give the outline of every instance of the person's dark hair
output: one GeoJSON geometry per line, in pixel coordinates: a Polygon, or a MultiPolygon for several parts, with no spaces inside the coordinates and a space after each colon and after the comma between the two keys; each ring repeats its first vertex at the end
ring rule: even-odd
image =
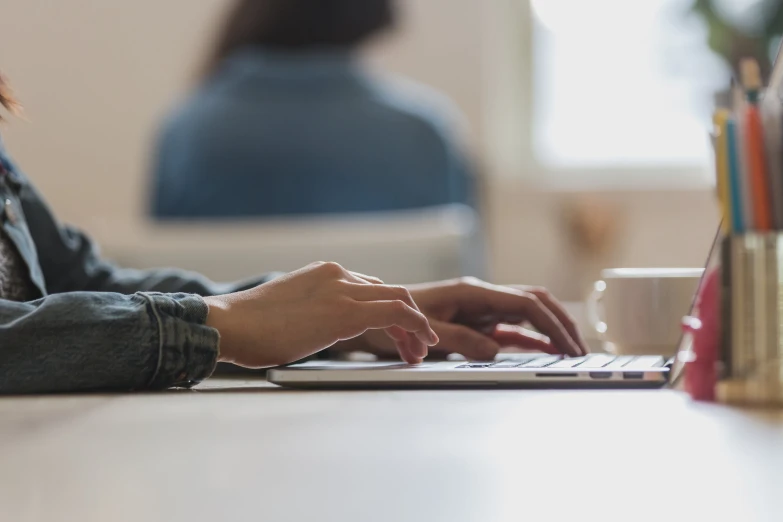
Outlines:
{"type": "MultiPolygon", "coordinates": [[[[0,72],[0,105],[13,114],[18,113],[21,107],[14,96],[12,91],[5,77],[0,72]]],[[[2,115],[0,115],[0,121],[4,120],[3,119],[2,115]]]]}
{"type": "Polygon", "coordinates": [[[339,47],[352,48],[360,45],[377,34],[393,26],[395,19],[395,0],[237,0],[230,12],[218,37],[216,48],[208,60],[205,71],[208,75],[215,71],[222,60],[240,47],[255,46],[278,50],[306,50],[322,47],[339,47]]]}

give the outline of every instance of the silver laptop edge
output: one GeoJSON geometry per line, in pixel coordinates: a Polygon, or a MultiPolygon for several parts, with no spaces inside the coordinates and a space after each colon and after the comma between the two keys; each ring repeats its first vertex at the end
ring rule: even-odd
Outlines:
{"type": "Polygon", "coordinates": [[[313,361],[282,368],[273,369],[268,372],[268,380],[273,383],[291,387],[335,387],[339,388],[362,387],[368,388],[379,387],[572,387],[626,388],[659,387],[666,384],[669,368],[662,357],[645,357],[639,364],[628,368],[592,368],[588,369],[570,368],[468,368],[466,361],[448,361],[428,362],[415,366],[410,366],[397,362],[384,362],[360,363],[345,361],[313,361]]]}
{"type": "MultiPolygon", "coordinates": [[[[553,356],[528,354],[502,354],[493,362],[444,361],[426,362],[413,367],[399,362],[312,361],[269,370],[267,377],[270,382],[283,386],[302,388],[386,388],[463,387],[576,388],[646,388],[677,384],[683,373],[684,363],[690,350],[691,341],[687,336],[683,336],[677,349],[677,356],[668,361],[659,356],[647,356],[606,359],[610,361],[606,366],[591,364],[595,357],[607,357],[606,353],[573,359],[563,358],[542,367],[514,367],[517,360],[521,365],[535,364],[530,361],[553,356]]],[[[714,238],[705,266],[709,267],[715,256],[720,237],[720,229],[714,238]]],[[[695,295],[691,305],[692,310],[696,300],[695,295]]]]}

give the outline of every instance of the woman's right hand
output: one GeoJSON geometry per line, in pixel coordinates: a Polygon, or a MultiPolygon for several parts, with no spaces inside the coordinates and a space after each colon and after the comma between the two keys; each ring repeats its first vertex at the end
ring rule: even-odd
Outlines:
{"type": "Polygon", "coordinates": [[[380,329],[393,339],[403,360],[409,363],[420,363],[428,353],[428,347],[437,344],[438,338],[426,318],[418,309],[406,288],[385,285],[379,279],[347,271],[337,263],[316,263],[248,291],[205,298],[209,311],[206,325],[218,329],[221,337],[219,361],[250,368],[264,368],[295,362],[327,348],[338,342],[355,338],[369,330],[380,329]]]}

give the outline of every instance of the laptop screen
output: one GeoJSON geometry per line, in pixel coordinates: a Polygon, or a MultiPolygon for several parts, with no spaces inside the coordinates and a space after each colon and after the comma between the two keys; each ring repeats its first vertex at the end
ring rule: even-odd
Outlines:
{"type": "MultiPolygon", "coordinates": [[[[670,370],[669,387],[677,387],[682,384],[682,378],[684,374],[685,364],[692,359],[693,339],[691,333],[683,333],[680,340],[676,356],[670,370]]],[[[723,237],[721,225],[713,240],[707,260],[705,264],[705,270],[700,281],[695,294],[693,297],[689,311],[689,315],[693,313],[701,287],[704,282],[706,274],[720,264],[720,245],[723,237]]]]}

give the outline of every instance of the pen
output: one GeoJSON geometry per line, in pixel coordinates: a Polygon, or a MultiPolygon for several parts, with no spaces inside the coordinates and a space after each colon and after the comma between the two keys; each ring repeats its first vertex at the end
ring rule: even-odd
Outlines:
{"type": "Polygon", "coordinates": [[[737,206],[733,204],[737,201],[732,200],[733,207],[741,213],[740,220],[742,224],[742,229],[733,229],[738,232],[754,229],[754,219],[752,194],[748,172],[748,161],[746,147],[744,116],[746,112],[747,102],[745,93],[738,82],[733,79],[731,87],[732,92],[733,126],[733,140],[730,136],[730,151],[733,150],[737,162],[729,167],[733,170],[732,174],[736,179],[736,186],[732,186],[741,204],[737,206]]]}
{"type": "Polygon", "coordinates": [[[742,59],[741,68],[742,83],[746,91],[747,103],[744,114],[744,143],[748,170],[746,174],[749,180],[751,195],[754,228],[761,231],[768,231],[772,229],[772,215],[770,211],[770,193],[767,177],[763,127],[758,105],[758,98],[761,87],[761,76],[758,64],[754,59],[742,59]]]}

